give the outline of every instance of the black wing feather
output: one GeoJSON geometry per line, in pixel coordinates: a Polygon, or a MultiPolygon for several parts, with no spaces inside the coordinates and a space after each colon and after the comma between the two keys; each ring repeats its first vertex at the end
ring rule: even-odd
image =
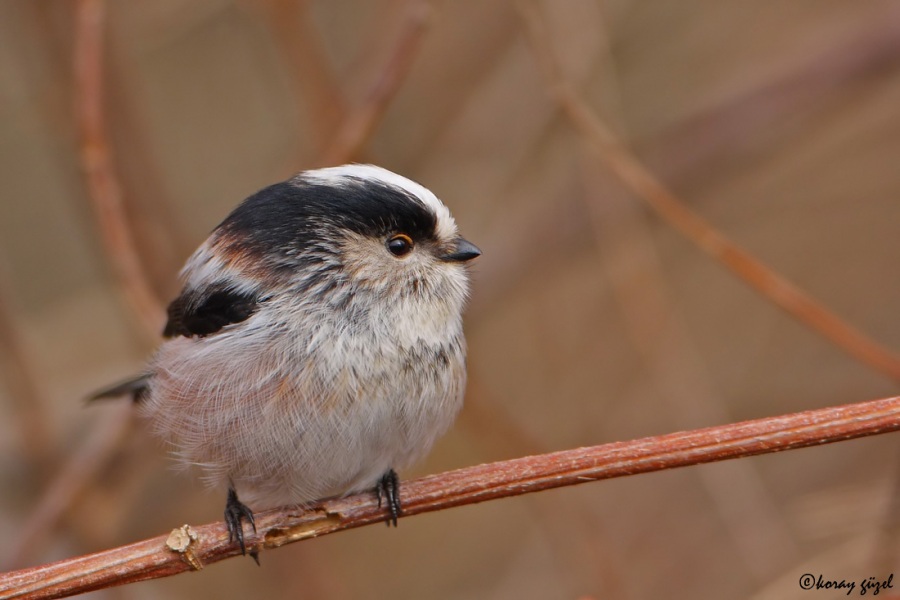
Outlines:
{"type": "Polygon", "coordinates": [[[163,333],[164,337],[168,338],[180,336],[189,337],[210,335],[217,332],[228,325],[241,322],[247,319],[257,310],[260,301],[257,295],[237,292],[229,289],[222,289],[210,293],[203,293],[197,290],[186,290],[168,306],[168,321],[163,333]],[[203,297],[198,301],[198,296],[203,297]]]}

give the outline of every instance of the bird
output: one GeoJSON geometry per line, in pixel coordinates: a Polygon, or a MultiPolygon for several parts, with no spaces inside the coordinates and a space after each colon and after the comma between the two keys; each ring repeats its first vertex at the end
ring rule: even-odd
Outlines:
{"type": "Polygon", "coordinates": [[[222,221],[186,262],[181,274],[183,289],[168,307],[163,340],[142,374],[95,393],[91,399],[131,396],[150,431],[164,442],[180,466],[198,469],[206,484],[227,489],[224,517],[231,541],[246,555],[244,524],[256,530],[254,510],[290,505],[306,505],[320,499],[375,489],[380,507],[385,499],[387,524],[396,526],[401,510],[398,472],[423,458],[454,421],[462,405],[466,380],[466,346],[461,318],[470,292],[469,265],[482,251],[460,235],[448,208],[426,187],[386,169],[365,163],[306,170],[249,196],[222,221]]]}

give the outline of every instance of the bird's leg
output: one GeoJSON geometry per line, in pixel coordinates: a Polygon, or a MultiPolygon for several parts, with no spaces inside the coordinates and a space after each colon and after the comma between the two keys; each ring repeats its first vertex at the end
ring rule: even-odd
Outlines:
{"type": "MultiPolygon", "coordinates": [[[[251,509],[244,504],[239,500],[236,492],[233,487],[229,487],[224,515],[225,522],[229,531],[229,541],[237,540],[241,549],[243,555],[247,554],[245,545],[243,529],[242,519],[246,519],[252,527],[254,533],[256,533],[255,519],[251,509]]],[[[251,550],[250,554],[259,565],[258,554],[256,550],[251,550]]]]}
{"type": "Polygon", "coordinates": [[[392,525],[396,527],[398,518],[402,514],[401,505],[399,494],[400,482],[399,478],[395,471],[391,468],[381,477],[376,486],[376,493],[379,509],[382,505],[382,499],[386,501],[389,517],[385,520],[388,526],[392,525]]]}

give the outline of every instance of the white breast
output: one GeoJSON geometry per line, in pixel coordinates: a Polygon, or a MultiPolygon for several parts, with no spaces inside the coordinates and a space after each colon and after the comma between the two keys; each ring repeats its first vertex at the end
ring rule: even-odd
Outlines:
{"type": "Polygon", "coordinates": [[[388,468],[402,469],[428,452],[435,440],[450,426],[461,405],[465,379],[465,351],[458,312],[453,319],[431,319],[411,310],[399,321],[395,315],[372,316],[370,326],[349,330],[346,323],[318,317],[299,327],[275,327],[270,306],[244,323],[207,338],[179,338],[168,341],[160,349],[153,363],[154,377],[142,410],[157,434],[171,444],[181,465],[198,465],[210,485],[234,484],[240,496],[256,508],[309,501],[371,488],[388,468]]]}

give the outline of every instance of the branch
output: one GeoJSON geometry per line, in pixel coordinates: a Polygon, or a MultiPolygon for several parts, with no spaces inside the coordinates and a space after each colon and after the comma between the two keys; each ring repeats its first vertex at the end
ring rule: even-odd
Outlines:
{"type": "MultiPolygon", "coordinates": [[[[592,157],[582,160],[585,192],[583,196],[594,234],[598,262],[603,268],[619,312],[625,332],[645,370],[644,382],[660,397],[659,408],[667,413],[673,429],[687,427],[692,423],[722,423],[730,420],[690,329],[672,297],[664,272],[664,264],[652,240],[651,221],[620,186],[610,185],[609,177],[596,176],[592,157]],[[620,268],[624,263],[631,266],[627,270],[620,268]],[[678,394],[670,394],[669,390],[679,390],[678,394]]],[[[756,464],[744,460],[728,469],[700,469],[698,480],[709,496],[714,510],[747,570],[761,587],[800,555],[798,546],[756,464]]]]}
{"type": "MultiPolygon", "coordinates": [[[[245,3],[250,9],[262,12],[273,37],[292,73],[291,81],[296,95],[302,97],[308,115],[306,119],[309,135],[317,152],[321,153],[345,116],[346,106],[337,77],[330,67],[320,33],[310,13],[310,2],[300,0],[269,0],[264,2],[250,0],[245,3]]],[[[302,122],[305,117],[301,114],[297,118],[302,122]]],[[[293,163],[303,162],[297,157],[293,163]]]]}
{"type": "Polygon", "coordinates": [[[806,118],[823,108],[818,103],[821,99],[839,97],[841,92],[852,94],[853,84],[865,79],[893,73],[900,55],[900,21],[892,18],[869,24],[799,65],[753,88],[741,91],[718,105],[695,114],[639,145],[646,162],[655,166],[666,175],[683,180],[697,174],[722,156],[734,156],[735,151],[746,150],[749,143],[758,141],[757,132],[778,130],[780,120],[806,118]]]}
{"type": "MultiPolygon", "coordinates": [[[[900,430],[900,397],[889,398],[635,440],[581,448],[470,467],[409,481],[402,486],[403,516],[407,516],[599,480],[825,444],[900,430]]],[[[89,555],[0,575],[0,600],[10,598],[42,599],[63,597],[122,584],[170,576],[240,554],[237,545],[229,541],[226,526],[219,522],[191,528],[186,525],[170,534],[89,555]]],[[[308,508],[282,508],[257,513],[257,533],[247,537],[249,545],[257,550],[276,548],[286,544],[384,521],[385,515],[370,492],[342,498],[325,500],[308,508]]]]}
{"type": "Polygon", "coordinates": [[[42,390],[40,377],[30,357],[18,323],[11,292],[13,286],[9,285],[5,265],[0,262],[0,374],[12,403],[13,430],[19,433],[21,453],[27,459],[26,468],[31,469],[34,474],[45,474],[52,451],[52,436],[49,425],[51,421],[47,413],[48,400],[42,390]]]}
{"type": "MultiPolygon", "coordinates": [[[[79,0],[74,7],[74,65],[76,106],[75,115],[80,135],[80,157],[86,181],[87,191],[104,244],[106,258],[112,266],[117,283],[139,325],[143,341],[155,345],[163,323],[164,309],[150,287],[127,220],[122,187],[115,165],[106,119],[104,59],[105,5],[104,0],[79,0]]],[[[6,545],[10,550],[7,560],[16,565],[25,560],[61,519],[72,502],[76,500],[94,475],[105,466],[113,452],[129,430],[131,420],[129,414],[112,415],[95,426],[92,432],[69,457],[49,485],[22,528],[18,539],[6,545]]]]}
{"type": "Polygon", "coordinates": [[[48,484],[40,498],[36,501],[27,519],[23,522],[16,538],[4,545],[10,550],[4,562],[9,567],[22,566],[39,547],[65,515],[67,510],[82,496],[85,490],[101,470],[110,462],[110,458],[125,439],[132,427],[134,413],[127,404],[123,403],[105,413],[103,419],[92,428],[90,434],[68,456],[63,466],[48,484]]]}
{"type": "Polygon", "coordinates": [[[164,310],[159,300],[150,288],[126,218],[121,184],[115,167],[105,118],[103,53],[104,44],[105,5],[103,0],[80,0],[75,6],[75,36],[74,59],[76,102],[76,118],[81,138],[81,165],[85,174],[89,197],[92,204],[108,257],[112,263],[119,286],[141,324],[144,339],[155,344],[164,320],[164,310]]]}
{"type": "Polygon", "coordinates": [[[319,161],[323,167],[351,161],[371,137],[407,75],[415,59],[418,55],[418,50],[433,10],[428,3],[413,1],[407,8],[402,30],[394,44],[387,61],[368,90],[362,104],[352,109],[345,115],[342,125],[335,133],[332,143],[325,149],[319,161]]]}
{"type": "Polygon", "coordinates": [[[591,147],[595,148],[606,165],[619,180],[661,218],[700,249],[722,264],[769,300],[861,362],[887,375],[895,381],[900,381],[900,357],[840,318],[819,302],[729,239],[696,213],[658,180],[597,115],[562,72],[538,8],[533,3],[522,1],[519,5],[528,37],[552,95],[574,128],[591,147]]]}

